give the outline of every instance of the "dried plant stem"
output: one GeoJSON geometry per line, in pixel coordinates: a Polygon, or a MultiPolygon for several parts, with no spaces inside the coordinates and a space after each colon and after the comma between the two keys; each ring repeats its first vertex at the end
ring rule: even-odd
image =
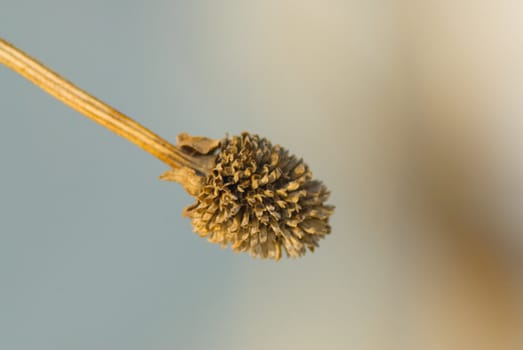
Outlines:
{"type": "Polygon", "coordinates": [[[208,171],[205,163],[183,152],[175,146],[120,112],[82,90],[56,73],[11,44],[0,38],[0,62],[27,79],[48,93],[85,116],[91,119],[138,146],[173,168],[187,167],[203,173],[208,171]]]}
{"type": "Polygon", "coordinates": [[[173,145],[120,112],[85,92],[12,45],[0,38],[0,63],[7,66],[70,107],[140,147],[173,168],[159,177],[163,180],[179,182],[197,201],[185,210],[183,214],[191,218],[195,231],[201,236],[224,247],[229,245],[237,252],[248,252],[253,256],[278,260],[284,251],[290,258],[304,255],[307,249],[313,252],[321,239],[330,233],[329,219],[335,208],[327,203],[329,190],[319,181],[313,179],[312,173],[304,162],[280,146],[256,135],[244,132],[239,136],[218,140],[182,133],[177,136],[177,145],[173,145]]]}

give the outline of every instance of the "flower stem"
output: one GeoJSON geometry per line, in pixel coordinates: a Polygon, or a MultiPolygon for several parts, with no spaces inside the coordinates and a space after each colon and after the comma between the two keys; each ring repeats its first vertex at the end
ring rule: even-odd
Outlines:
{"type": "Polygon", "coordinates": [[[183,152],[178,148],[122,113],[82,90],[56,73],[11,44],[0,38],[0,62],[70,107],[138,146],[168,165],[175,168],[187,167],[203,173],[208,171],[204,163],[193,157],[183,152]]]}

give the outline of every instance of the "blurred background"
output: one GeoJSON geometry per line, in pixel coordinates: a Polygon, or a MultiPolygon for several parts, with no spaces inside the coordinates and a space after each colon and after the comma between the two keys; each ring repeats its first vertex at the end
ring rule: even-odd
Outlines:
{"type": "Polygon", "coordinates": [[[178,185],[157,180],[166,169],[162,163],[61,104],[4,67],[0,67],[0,348],[5,349],[328,349],[523,349],[523,38],[522,3],[515,1],[430,0],[422,2],[408,0],[162,1],[130,1],[0,0],[0,35],[82,87],[171,141],[182,131],[217,138],[247,130],[264,136],[304,158],[318,178],[328,184],[336,211],[332,219],[333,232],[315,253],[298,260],[260,261],[222,249],[198,237],[180,212],[193,201],[178,185]]]}

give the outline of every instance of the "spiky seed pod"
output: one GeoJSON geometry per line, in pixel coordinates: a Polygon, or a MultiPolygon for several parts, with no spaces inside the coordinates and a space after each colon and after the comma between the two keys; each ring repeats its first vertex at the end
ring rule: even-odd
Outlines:
{"type": "Polygon", "coordinates": [[[318,241],[330,233],[329,218],[335,207],[325,204],[329,194],[328,190],[321,182],[312,179],[312,174],[307,165],[278,145],[272,145],[267,139],[247,133],[222,140],[219,144],[203,138],[192,140],[190,136],[183,134],[179,138],[179,146],[187,152],[210,153],[218,148],[213,167],[209,174],[202,176],[189,169],[172,169],[161,178],[182,182],[189,193],[196,197],[196,202],[185,210],[184,214],[191,218],[195,232],[211,241],[225,247],[229,245],[237,252],[247,252],[254,257],[280,259],[283,249],[288,257],[298,257],[304,255],[307,248],[312,251],[318,246],[318,241]]]}
{"type": "Polygon", "coordinates": [[[274,146],[267,140],[247,133],[220,141],[201,137],[193,137],[186,134],[179,135],[177,147],[171,144],[124,114],[90,95],[6,41],[0,38],[0,62],[26,78],[53,96],[89,118],[128,140],[173,168],[160,177],[166,180],[180,182],[190,194],[196,197],[196,203],[185,209],[185,214],[191,218],[196,232],[212,241],[225,246],[230,244],[235,251],[246,251],[256,257],[280,259],[282,249],[291,257],[303,256],[308,248],[312,251],[320,239],[330,232],[328,219],[335,207],[324,204],[328,197],[328,192],[321,182],[312,180],[312,175],[307,166],[278,145],[274,146]]]}

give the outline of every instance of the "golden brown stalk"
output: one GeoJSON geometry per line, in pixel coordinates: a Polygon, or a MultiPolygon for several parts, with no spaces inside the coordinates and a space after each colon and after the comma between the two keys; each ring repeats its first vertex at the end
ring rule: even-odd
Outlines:
{"type": "Polygon", "coordinates": [[[318,246],[318,241],[330,233],[329,218],[335,207],[325,204],[330,192],[321,182],[312,179],[312,174],[306,164],[278,145],[273,145],[266,139],[248,133],[221,140],[190,136],[184,133],[178,136],[176,147],[123,114],[80,89],[9,43],[0,38],[0,62],[9,67],[64,103],[117,134],[130,141],[173,168],[161,176],[163,180],[180,182],[187,192],[196,198],[196,202],[185,210],[184,214],[191,218],[195,232],[212,242],[231,247],[238,252],[247,252],[255,257],[280,259],[283,250],[289,257],[299,257],[318,246]]]}
{"type": "Polygon", "coordinates": [[[42,89],[67,105],[143,149],[170,166],[175,167],[186,166],[201,172],[209,172],[203,163],[184,153],[165,140],[115,109],[82,90],[8,42],[0,38],[0,62],[26,78],[42,89]]]}

